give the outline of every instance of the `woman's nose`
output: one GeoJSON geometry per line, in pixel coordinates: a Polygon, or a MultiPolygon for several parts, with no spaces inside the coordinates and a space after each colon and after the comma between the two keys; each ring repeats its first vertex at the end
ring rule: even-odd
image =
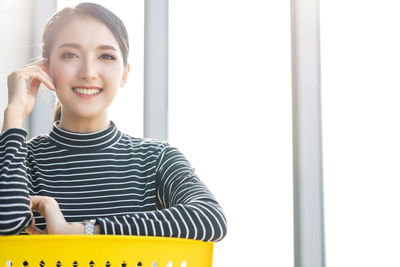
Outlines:
{"type": "Polygon", "coordinates": [[[83,60],[79,73],[79,75],[81,79],[90,80],[96,79],[98,76],[97,70],[95,64],[95,63],[90,60],[83,60]]]}

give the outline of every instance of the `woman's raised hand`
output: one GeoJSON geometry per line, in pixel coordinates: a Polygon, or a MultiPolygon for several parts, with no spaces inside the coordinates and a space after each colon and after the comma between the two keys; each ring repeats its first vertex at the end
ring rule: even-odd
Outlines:
{"type": "Polygon", "coordinates": [[[33,218],[33,222],[29,227],[25,229],[27,233],[32,234],[55,234],[59,232],[60,228],[64,228],[67,224],[57,202],[54,198],[43,196],[30,196],[30,204],[29,206],[31,214],[33,218]],[[37,211],[46,219],[47,227],[43,231],[36,227],[36,223],[33,215],[33,211],[37,211]]]}
{"type": "Polygon", "coordinates": [[[42,83],[51,90],[55,90],[55,87],[51,78],[45,70],[46,59],[44,59],[27,65],[22,68],[12,72],[8,76],[8,107],[12,107],[14,110],[18,110],[20,114],[22,120],[31,113],[35,104],[39,86],[42,83]],[[30,79],[31,81],[27,89],[27,83],[30,79]]]}
{"type": "MultiPolygon", "coordinates": [[[[25,231],[30,234],[61,234],[65,235],[72,234],[84,234],[85,230],[83,224],[79,223],[67,223],[63,215],[57,202],[54,198],[45,196],[30,196],[30,203],[29,207],[31,214],[33,218],[31,225],[26,228],[25,231]],[[44,230],[40,230],[36,225],[35,220],[33,216],[33,211],[36,211],[40,213],[40,215],[44,217],[46,221],[46,227],[44,230]]],[[[95,227],[95,233],[100,233],[99,227],[97,227],[97,232],[95,227]]]]}

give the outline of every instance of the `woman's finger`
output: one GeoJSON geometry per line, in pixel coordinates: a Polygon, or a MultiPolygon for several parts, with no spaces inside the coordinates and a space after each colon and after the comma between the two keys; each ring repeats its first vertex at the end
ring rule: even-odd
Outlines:
{"type": "Polygon", "coordinates": [[[47,78],[48,83],[51,85],[50,87],[46,85],[49,89],[53,89],[54,91],[55,87],[53,81],[48,70],[43,63],[37,62],[36,62],[26,66],[22,69],[28,72],[35,72],[35,71],[42,74],[45,78],[47,78]]]}
{"type": "Polygon", "coordinates": [[[23,70],[28,70],[32,71],[31,70],[35,71],[36,70],[40,72],[43,72],[45,75],[46,76],[51,80],[51,78],[48,70],[45,65],[33,65],[25,67],[24,66],[23,70]]]}
{"type": "Polygon", "coordinates": [[[32,209],[33,205],[32,201],[30,201],[29,208],[30,213],[32,218],[32,220],[31,224],[35,225],[36,221],[35,223],[35,218],[33,214],[33,210],[32,209]]]}
{"type": "Polygon", "coordinates": [[[51,79],[42,69],[38,68],[37,69],[25,70],[24,76],[25,74],[26,78],[24,79],[28,79],[30,78],[33,80],[38,80],[43,83],[45,84],[45,86],[52,90],[55,90],[55,85],[54,85],[52,80],[51,79]]]}
{"type": "Polygon", "coordinates": [[[57,202],[54,198],[43,196],[30,196],[30,199],[32,203],[32,210],[35,211],[39,212],[42,216],[46,218],[47,215],[46,212],[48,209],[51,210],[59,210],[59,207],[57,202]]]}
{"type": "Polygon", "coordinates": [[[33,214],[32,206],[32,202],[31,201],[29,206],[30,210],[30,213],[32,217],[32,221],[30,225],[26,228],[25,227],[25,232],[27,232],[29,234],[39,234],[41,230],[36,227],[36,223],[35,218],[33,214]]]}
{"type": "Polygon", "coordinates": [[[35,79],[36,80],[32,80],[29,85],[28,93],[32,95],[35,99],[37,96],[38,90],[41,83],[41,82],[35,79]]]}
{"type": "Polygon", "coordinates": [[[47,58],[44,58],[37,60],[31,63],[24,65],[23,69],[24,68],[36,65],[40,66],[45,64],[48,60],[47,58]]]}
{"type": "Polygon", "coordinates": [[[41,230],[34,225],[32,224],[24,230],[26,231],[26,232],[31,235],[43,234],[47,234],[47,230],[46,232],[42,230],[41,230]]]}
{"type": "Polygon", "coordinates": [[[49,70],[44,66],[46,65],[41,65],[41,69],[48,75],[49,75],[50,78],[50,75],[49,70]]]}
{"type": "Polygon", "coordinates": [[[44,216],[46,215],[41,213],[44,213],[45,202],[46,198],[42,196],[30,196],[30,200],[32,205],[31,207],[32,211],[36,211],[40,213],[43,217],[44,216]]]}
{"type": "MultiPolygon", "coordinates": [[[[54,198],[43,196],[32,196],[30,197],[32,204],[32,209],[38,212],[45,218],[46,222],[46,230],[42,231],[46,234],[46,231],[51,234],[59,234],[63,232],[68,224],[65,219],[56,200],[54,198]]],[[[34,228],[30,231],[37,231],[34,228]]]]}

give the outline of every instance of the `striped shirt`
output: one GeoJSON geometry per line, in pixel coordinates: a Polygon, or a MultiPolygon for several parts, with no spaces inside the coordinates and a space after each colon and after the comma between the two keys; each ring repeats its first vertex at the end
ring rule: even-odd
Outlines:
{"type": "MultiPolygon", "coordinates": [[[[119,131],[112,120],[107,128],[100,131],[88,133],[79,133],[63,130],[57,120],[53,125],[51,131],[26,141],[27,131],[19,128],[10,128],[0,135],[0,235],[25,234],[24,230],[32,221],[29,206],[29,195],[39,195],[53,197],[58,203],[67,222],[81,222],[86,219],[95,219],[100,228],[101,234],[179,237],[207,241],[220,241],[226,234],[226,219],[220,206],[210,191],[199,179],[188,161],[182,153],[167,142],[144,138],[135,138],[119,131]]],[[[44,229],[46,225],[44,218],[34,211],[35,222],[39,229],[44,229]]]]}

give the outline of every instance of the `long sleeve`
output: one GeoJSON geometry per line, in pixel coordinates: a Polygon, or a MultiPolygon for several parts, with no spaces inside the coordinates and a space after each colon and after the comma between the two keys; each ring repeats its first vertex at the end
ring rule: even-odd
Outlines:
{"type": "Polygon", "coordinates": [[[102,234],[138,235],[155,236],[177,237],[201,240],[206,241],[219,241],[226,236],[227,229],[226,218],[220,206],[212,194],[208,189],[199,179],[188,161],[178,149],[171,147],[167,144],[163,149],[156,162],[157,211],[143,212],[137,212],[127,215],[107,217],[108,218],[97,218],[97,221],[100,225],[100,230],[102,234]]]}
{"type": "Polygon", "coordinates": [[[10,235],[19,233],[28,226],[32,219],[29,209],[29,195],[27,173],[27,162],[26,160],[28,152],[26,144],[27,131],[17,128],[10,128],[0,135],[0,235],[10,235]]]}

